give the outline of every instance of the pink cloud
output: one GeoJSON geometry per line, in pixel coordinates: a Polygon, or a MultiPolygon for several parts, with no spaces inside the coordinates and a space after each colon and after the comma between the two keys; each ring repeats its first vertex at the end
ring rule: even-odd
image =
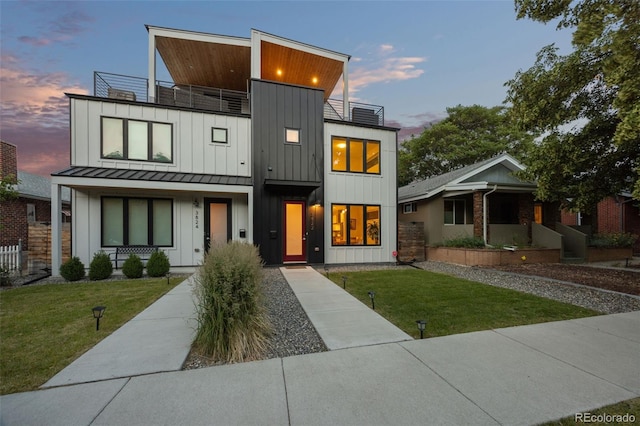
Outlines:
{"type": "Polygon", "coordinates": [[[54,171],[62,169],[69,165],[69,131],[68,100],[64,93],[69,92],[84,94],[88,93],[87,89],[72,82],[67,74],[59,72],[53,73],[41,73],[24,69],[15,57],[7,55],[1,58],[0,81],[2,88],[0,95],[0,120],[2,124],[0,131],[0,138],[18,147],[18,169],[45,176],[54,171]]]}

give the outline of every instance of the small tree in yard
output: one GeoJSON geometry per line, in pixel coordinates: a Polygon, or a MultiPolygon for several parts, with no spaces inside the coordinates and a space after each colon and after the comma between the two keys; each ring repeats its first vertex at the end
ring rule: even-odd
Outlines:
{"type": "Polygon", "coordinates": [[[155,251],[157,252],[152,253],[147,262],[147,273],[149,277],[158,277],[165,276],[169,272],[170,268],[170,263],[168,258],[164,252],[160,251],[155,251]]]}
{"type": "Polygon", "coordinates": [[[101,251],[95,254],[90,264],[89,271],[89,280],[101,280],[106,279],[110,277],[113,271],[113,267],[109,256],[105,251],[101,251]]]}
{"type": "Polygon", "coordinates": [[[227,244],[213,247],[205,257],[203,265],[195,276],[198,326],[194,343],[195,349],[202,354],[212,357],[217,360],[228,362],[237,362],[255,359],[267,348],[267,337],[271,329],[266,314],[261,286],[262,278],[262,261],[255,246],[238,242],[231,242],[227,244]]]}
{"type": "Polygon", "coordinates": [[[141,278],[143,274],[144,266],[140,257],[132,253],[128,257],[123,264],[122,270],[124,275],[128,278],[141,278]]]}

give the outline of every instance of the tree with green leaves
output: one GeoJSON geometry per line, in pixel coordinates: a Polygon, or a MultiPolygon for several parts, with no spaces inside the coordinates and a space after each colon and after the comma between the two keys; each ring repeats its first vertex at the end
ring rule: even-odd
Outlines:
{"type": "Polygon", "coordinates": [[[447,108],[448,117],[424,130],[420,135],[404,142],[399,152],[399,162],[398,185],[403,186],[415,181],[438,175],[506,152],[520,159],[522,154],[533,141],[533,134],[519,130],[511,120],[506,108],[501,106],[487,107],[478,105],[468,106],[459,106],[447,108]]]}
{"type": "Polygon", "coordinates": [[[518,19],[528,18],[545,23],[558,20],[557,28],[574,28],[572,43],[574,52],[561,56],[554,44],[541,49],[533,66],[529,70],[517,72],[513,80],[507,81],[508,92],[506,101],[511,104],[511,114],[524,130],[545,135],[527,156],[525,178],[538,181],[537,198],[546,201],[556,201],[571,209],[592,212],[600,199],[634,188],[634,197],[640,199],[640,5],[637,0],[514,0],[518,19]]]}
{"type": "Polygon", "coordinates": [[[3,176],[0,180],[0,201],[7,201],[18,197],[18,192],[15,188],[15,186],[18,182],[17,178],[13,175],[9,175],[3,176]]]}

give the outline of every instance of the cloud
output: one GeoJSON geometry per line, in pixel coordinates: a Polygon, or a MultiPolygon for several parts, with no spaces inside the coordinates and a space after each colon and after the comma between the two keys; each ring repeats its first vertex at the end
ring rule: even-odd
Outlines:
{"type": "Polygon", "coordinates": [[[5,141],[14,144],[18,147],[18,169],[46,176],[53,171],[61,169],[69,165],[69,102],[64,92],[87,94],[88,90],[80,85],[72,82],[67,74],[61,72],[47,73],[26,70],[14,56],[5,55],[0,58],[0,83],[2,87],[0,94],[0,120],[2,124],[0,131],[0,138],[5,141]]]}
{"type": "MultiPolygon", "coordinates": [[[[86,27],[95,19],[80,10],[67,10],[61,15],[56,15],[57,9],[51,10],[45,7],[44,10],[39,10],[40,13],[47,14],[48,21],[43,24],[39,35],[23,35],[16,38],[21,42],[36,47],[41,47],[50,45],[56,43],[61,43],[70,41],[76,36],[86,31],[86,27]],[[56,16],[52,19],[48,18],[52,15],[56,16]]],[[[80,6],[70,2],[65,8],[76,6],[80,6]]]]}

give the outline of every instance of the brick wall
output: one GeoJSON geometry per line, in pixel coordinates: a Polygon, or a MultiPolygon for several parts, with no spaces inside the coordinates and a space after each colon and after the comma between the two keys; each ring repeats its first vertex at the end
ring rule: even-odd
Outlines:
{"type": "Polygon", "coordinates": [[[417,261],[425,261],[425,247],[424,224],[423,222],[398,222],[398,242],[399,246],[398,253],[398,260],[405,261],[410,261],[414,259],[417,261]]]}
{"type": "Polygon", "coordinates": [[[36,217],[36,221],[46,222],[50,222],[51,218],[51,207],[49,201],[31,199],[20,197],[20,198],[3,202],[0,206],[0,246],[10,245],[14,245],[18,244],[18,240],[22,238],[23,250],[29,250],[29,237],[27,217],[27,204],[33,204],[35,207],[36,217]]]}
{"type": "MultiPolygon", "coordinates": [[[[483,193],[479,191],[473,192],[473,227],[474,237],[479,238],[483,238],[483,193]]],[[[488,206],[487,207],[487,216],[489,211],[488,206]]]]}
{"type": "Polygon", "coordinates": [[[0,178],[10,175],[17,176],[17,149],[15,145],[10,144],[0,140],[0,178]]]}

